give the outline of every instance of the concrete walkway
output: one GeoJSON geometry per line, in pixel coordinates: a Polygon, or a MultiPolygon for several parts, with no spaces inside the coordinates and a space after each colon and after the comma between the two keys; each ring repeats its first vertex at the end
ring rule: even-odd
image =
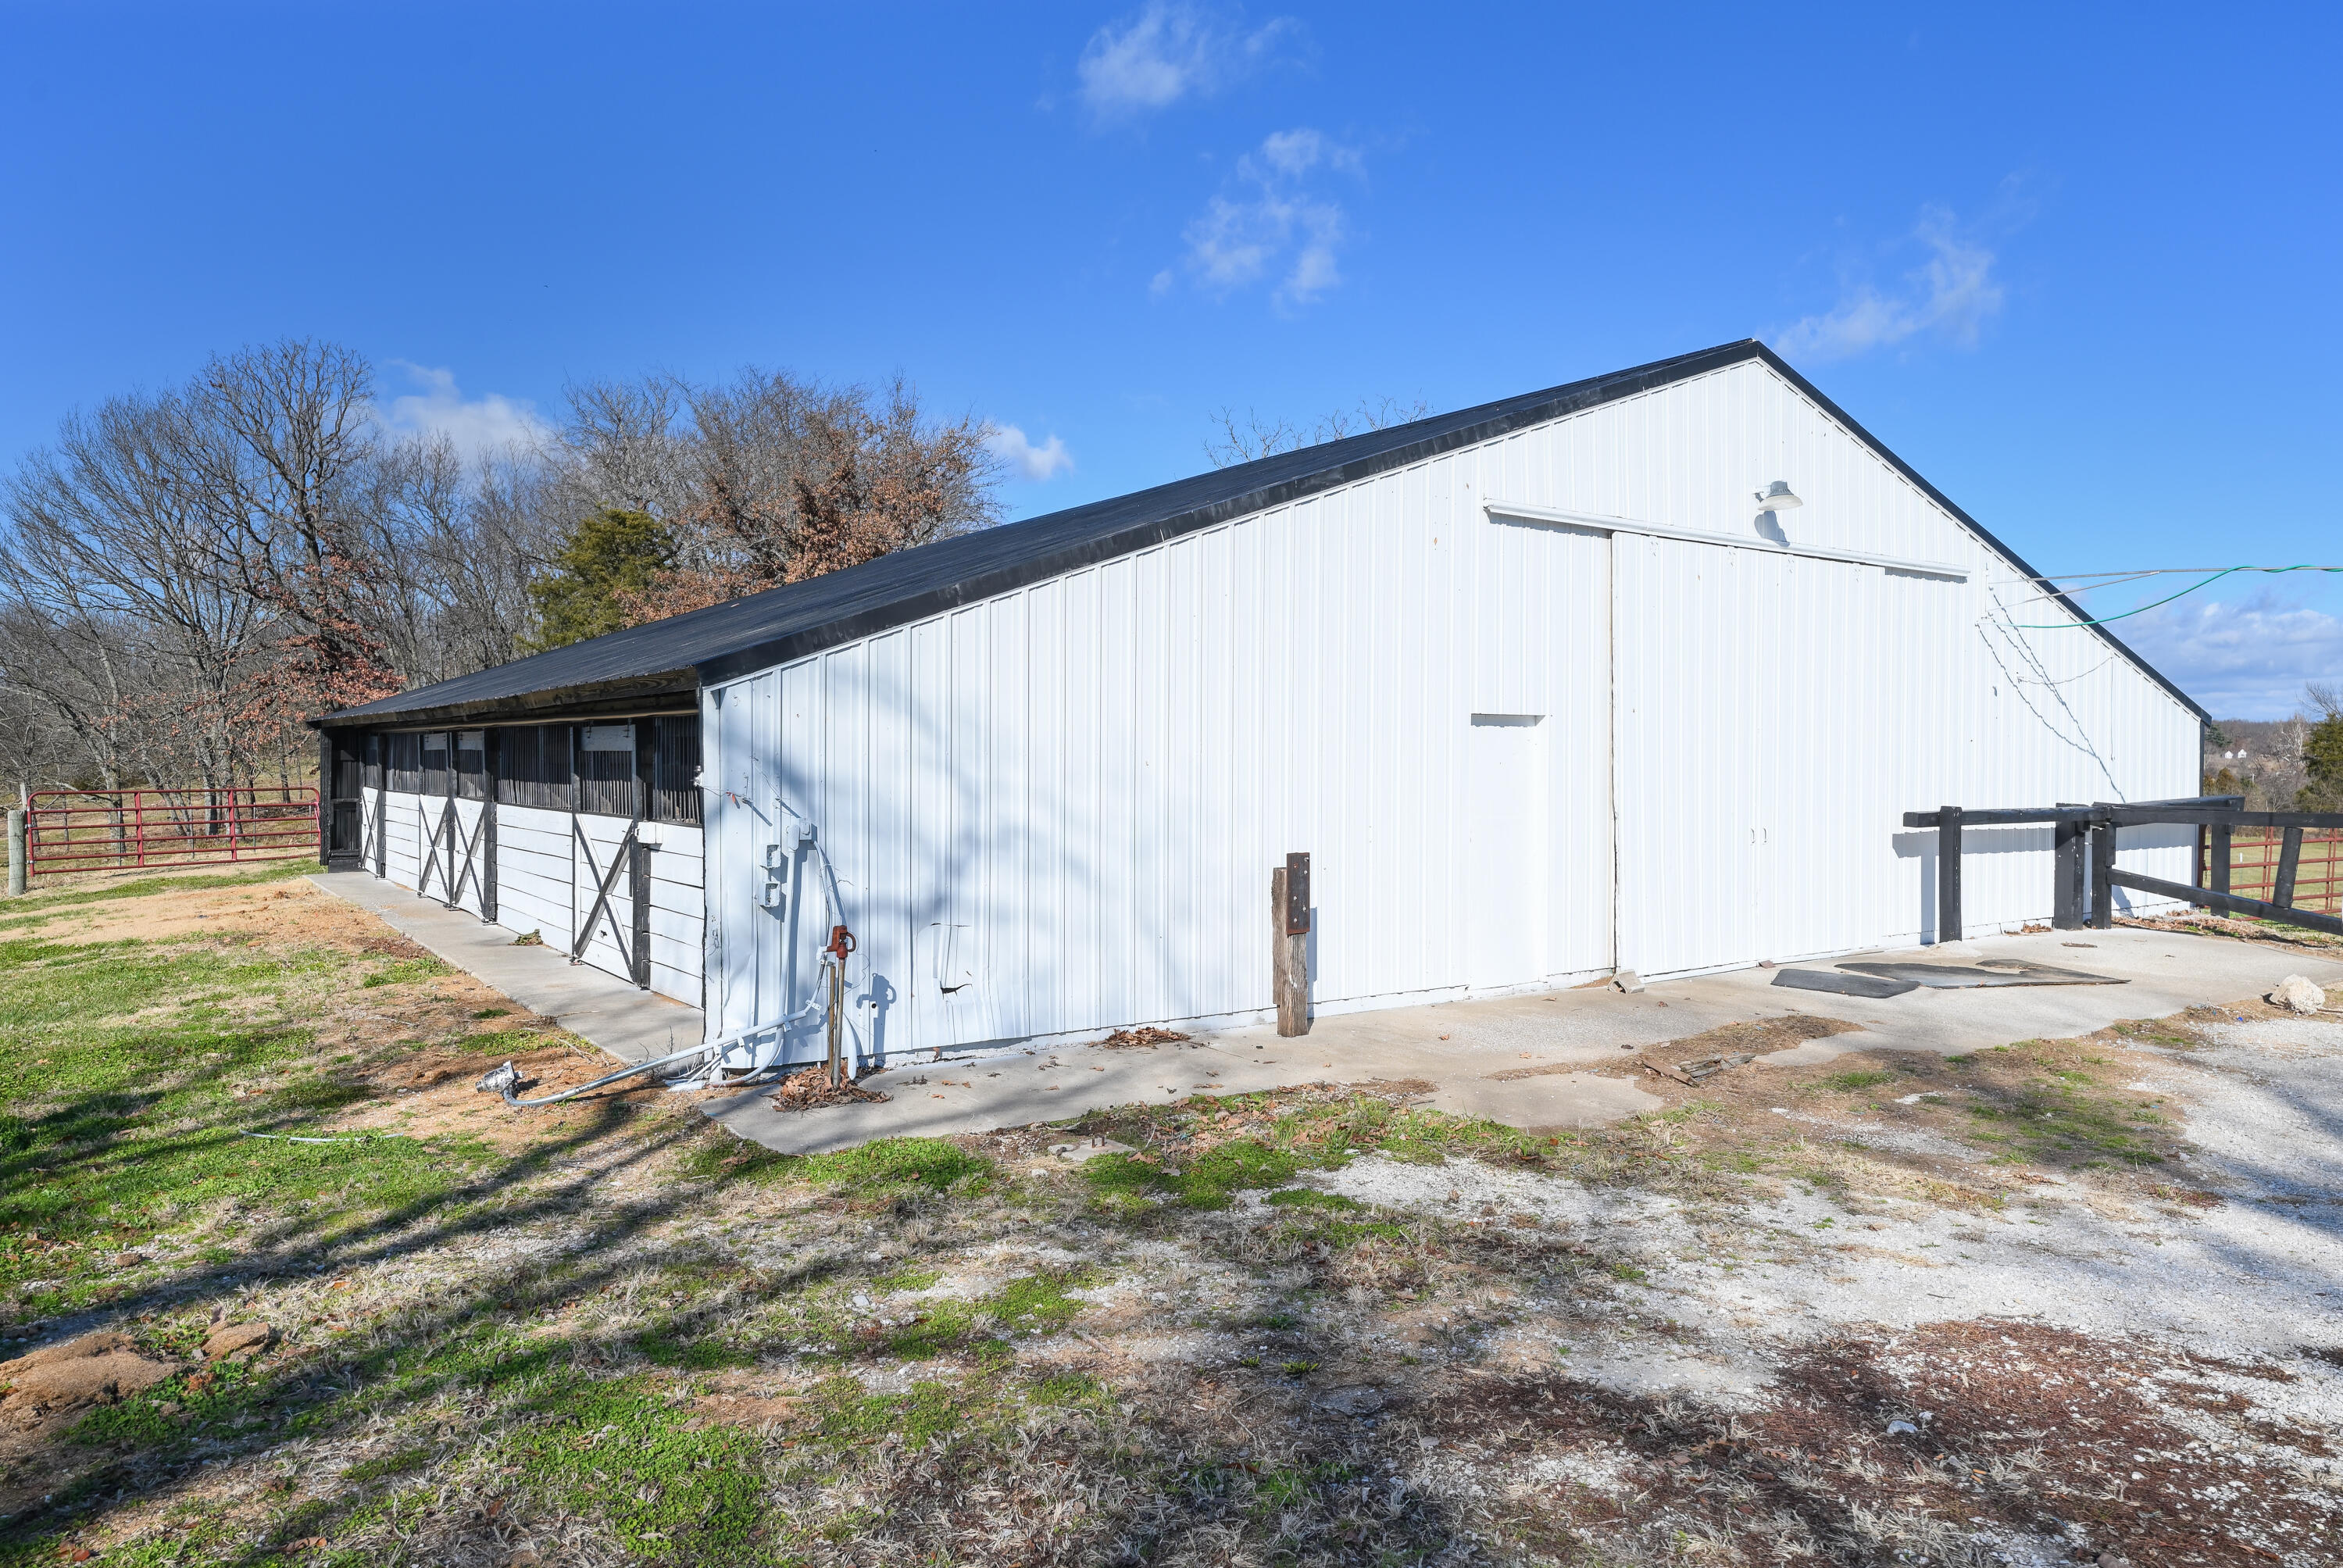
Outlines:
{"type": "Polygon", "coordinates": [[[864,1081],[892,1095],[889,1102],[784,1113],[755,1091],[708,1101],[707,1112],[739,1134],[785,1152],[817,1152],[888,1136],[962,1133],[1060,1120],[1118,1104],[1168,1101],[1202,1091],[1241,1092],[1312,1082],[1430,1081],[1433,1107],[1534,1129],[1608,1123],[1662,1104],[1630,1081],[1601,1071],[1633,1050],[1685,1038],[1724,1024],[1797,1012],[1857,1023],[1860,1031],[1813,1040],[1765,1059],[1786,1065],[1826,1060],[1848,1051],[1883,1049],[1959,1054],[2025,1039],[2077,1037],[2125,1019],[2143,1019],[2259,995],[2293,972],[2331,988],[2343,982],[2343,963],[2268,946],[2138,929],[1995,938],[1892,956],[1939,963],[2012,957],[2123,979],[2127,985],[1916,990],[1879,1001],[1774,987],[1774,971],[1754,969],[1654,985],[1634,996],[1600,988],[1319,1019],[1308,1037],[1282,1040],[1267,1026],[1201,1037],[1184,1045],[1119,1050],[1082,1047],[894,1068],[864,1081]],[[1563,1071],[1503,1080],[1493,1075],[1540,1065],[1563,1071]]]}
{"type": "MultiPolygon", "coordinates": [[[[863,1081],[891,1097],[884,1102],[796,1112],[775,1111],[763,1090],[703,1099],[701,1110],[736,1133],[785,1153],[821,1152],[889,1136],[963,1134],[1062,1120],[1118,1104],[1167,1101],[1202,1092],[1246,1092],[1315,1082],[1425,1081],[1433,1107],[1537,1129],[1606,1124],[1663,1104],[1611,1068],[1629,1052],[1730,1023],[1800,1012],[1856,1023],[1859,1031],[1809,1040],[1765,1060],[1787,1065],[1823,1061],[1854,1050],[1926,1050],[1952,1056],[2026,1039],[2084,1035],[2123,1019],[2146,1019],[2259,995],[2293,972],[2330,989],[2343,986],[2343,963],[2274,947],[2140,929],[2001,937],[1885,956],[1956,964],[1989,957],[2020,959],[2122,979],[2126,985],[1917,990],[1878,1000],[1774,987],[1774,970],[1753,969],[1654,985],[1633,996],[1605,987],[1321,1018],[1306,1038],[1282,1040],[1266,1025],[1150,1049],[1031,1049],[895,1067],[863,1081]],[[1496,1076],[1536,1066],[1556,1070],[1523,1079],[1496,1076]]],[[[540,947],[513,947],[511,933],[357,872],[314,875],[317,886],[376,913],[400,933],[625,1061],[640,1061],[701,1039],[702,1014],[540,947]]]]}
{"type": "Polygon", "coordinates": [[[444,960],[471,973],[531,1011],[556,1020],[562,1028],[628,1063],[639,1062],[697,1043],[704,1037],[701,1010],[637,988],[625,980],[584,964],[572,966],[559,950],[543,945],[516,946],[513,932],[363,873],[344,871],[315,874],[307,879],[319,889],[368,910],[444,960]]]}

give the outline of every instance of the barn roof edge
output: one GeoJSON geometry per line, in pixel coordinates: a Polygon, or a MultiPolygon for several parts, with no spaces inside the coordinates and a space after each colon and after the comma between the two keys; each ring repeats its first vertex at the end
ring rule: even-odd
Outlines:
{"type": "MultiPolygon", "coordinates": [[[[702,685],[730,679],[1318,493],[1546,421],[1754,359],[1764,362],[2021,573],[2040,575],[1762,342],[1751,337],[1550,388],[1290,452],[916,548],[816,578],[556,649],[308,720],[321,728],[530,717],[578,707],[619,689],[693,677],[702,685]]],[[[2206,711],[2105,627],[2090,629],[2203,722],[2206,711]]],[[[2090,618],[2062,594],[2056,600],[2082,621],[2090,618]]]]}

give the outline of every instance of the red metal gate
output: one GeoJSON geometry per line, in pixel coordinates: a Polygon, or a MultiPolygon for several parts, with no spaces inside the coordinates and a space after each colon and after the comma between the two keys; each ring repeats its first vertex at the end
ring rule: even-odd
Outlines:
{"type": "Polygon", "coordinates": [[[235,789],[153,789],[114,790],[44,790],[32,793],[26,818],[28,876],[116,869],[183,867],[254,861],[317,855],[318,844],[317,791],[312,787],[260,787],[235,789]]]}

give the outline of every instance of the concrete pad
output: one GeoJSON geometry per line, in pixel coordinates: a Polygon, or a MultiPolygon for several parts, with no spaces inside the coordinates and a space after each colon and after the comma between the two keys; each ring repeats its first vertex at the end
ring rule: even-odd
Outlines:
{"type": "Polygon", "coordinates": [[[553,1019],[563,1028],[629,1064],[644,1061],[699,1042],[705,1034],[701,1010],[649,992],[588,965],[571,965],[559,950],[544,945],[515,946],[513,932],[361,872],[317,873],[306,879],[324,890],[377,915],[385,923],[452,965],[468,971],[535,1013],[553,1019]]]}
{"type": "Polygon", "coordinates": [[[1729,1023],[1798,1013],[1840,1019],[1859,1028],[1760,1059],[1781,1066],[1824,1062],[1851,1051],[1885,1049],[1956,1055],[2026,1039],[2083,1035],[2121,1020],[2148,1018],[2258,995],[2292,972],[2324,985],[2343,981],[2343,962],[2212,938],[2119,929],[1980,939],[1899,955],[1932,962],[2016,958],[2124,979],[2126,985],[1929,990],[1875,1000],[1773,988],[1771,969],[1652,982],[1632,996],[1603,987],[1321,1018],[1302,1040],[1280,1040],[1268,1026],[1226,1032],[1151,1052],[1079,1048],[899,1069],[870,1081],[897,1096],[889,1103],[793,1113],[775,1112],[753,1093],[709,1103],[709,1112],[735,1131],[788,1152],[814,1152],[881,1136],[967,1132],[1031,1124],[1133,1101],[1166,1102],[1198,1091],[1246,1091],[1322,1081],[1347,1084],[1413,1081],[1430,1084],[1433,1107],[1530,1128],[1608,1124],[1661,1105],[1630,1079],[1602,1070],[1643,1050],[1729,1023]],[[1550,1063],[1584,1070],[1508,1080],[1496,1074],[1550,1063]]]}
{"type": "MultiPolygon", "coordinates": [[[[1266,1024],[1151,1049],[1029,1048],[888,1069],[863,1081],[890,1101],[785,1113],[772,1108],[761,1089],[704,1100],[700,1109],[738,1134],[785,1153],[820,1153],[882,1137],[969,1133],[1063,1121],[1117,1105],[1326,1083],[1410,1082],[1436,1108],[1529,1129],[1605,1125],[1662,1105],[1619,1070],[1636,1053],[1723,1025],[1798,1013],[1850,1021],[1857,1030],[1764,1056],[1761,1062],[1788,1066],[1824,1062],[1851,1051],[1888,1050],[1956,1055],[2028,1039],[2077,1037],[2114,1023],[2259,996],[2296,972],[2331,990],[2343,985],[2343,960],[2216,938],[2124,928],[1988,938],[1875,957],[1937,962],[2012,958],[2125,980],[2126,985],[1928,990],[1875,1000],[1774,987],[1765,968],[1653,983],[1624,995],[1605,986],[1319,1018],[1306,1038],[1282,1040],[1266,1024]],[[1500,1074],[1554,1065],[1565,1070],[1510,1079],[1500,1074]]],[[[539,947],[514,948],[509,933],[360,873],[326,873],[310,879],[624,1060],[639,1061],[702,1038],[702,1014],[539,947]]]]}
{"type": "Polygon", "coordinates": [[[887,1070],[859,1081],[890,1096],[890,1101],[790,1111],[774,1110],[762,1089],[706,1101],[702,1110],[735,1132],[784,1153],[823,1153],[882,1137],[950,1135],[1065,1121],[1096,1110],[1134,1103],[1170,1103],[1201,1093],[1248,1092],[1329,1080],[1317,1053],[1225,1049],[1213,1042],[1199,1040],[1149,1048],[1081,1047],[1002,1054],[887,1070]]]}
{"type": "Polygon", "coordinates": [[[1428,1101],[1433,1108],[1458,1115],[1486,1119],[1525,1130],[1574,1129],[1603,1125],[1664,1109],[1665,1102],[1624,1078],[1564,1072],[1508,1081],[1483,1078],[1451,1081],[1428,1101]]]}

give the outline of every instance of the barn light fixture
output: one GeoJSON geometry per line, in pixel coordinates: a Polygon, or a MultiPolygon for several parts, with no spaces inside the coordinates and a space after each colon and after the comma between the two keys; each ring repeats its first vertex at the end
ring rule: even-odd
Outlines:
{"type": "Polygon", "coordinates": [[[1755,493],[1755,498],[1759,509],[1765,511],[1779,511],[1791,509],[1803,506],[1803,500],[1792,491],[1786,481],[1776,480],[1770,483],[1765,490],[1755,493]]]}

